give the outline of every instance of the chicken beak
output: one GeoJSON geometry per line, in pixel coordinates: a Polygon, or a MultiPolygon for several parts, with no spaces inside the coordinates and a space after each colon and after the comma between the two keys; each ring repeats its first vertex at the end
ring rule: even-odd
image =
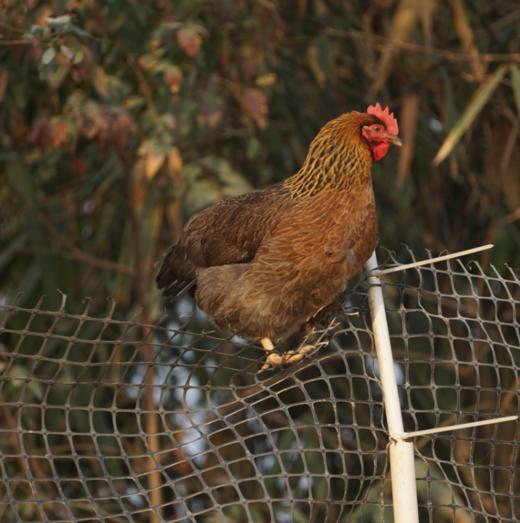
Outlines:
{"type": "Polygon", "coordinates": [[[392,144],[396,146],[401,147],[402,146],[402,142],[400,138],[397,136],[396,136],[391,135],[387,136],[387,141],[392,144]]]}

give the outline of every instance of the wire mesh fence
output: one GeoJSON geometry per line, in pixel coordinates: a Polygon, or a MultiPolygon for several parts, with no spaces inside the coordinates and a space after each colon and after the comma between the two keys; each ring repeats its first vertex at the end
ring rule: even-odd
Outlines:
{"type": "MultiPolygon", "coordinates": [[[[248,522],[392,522],[392,506],[387,460],[388,438],[367,302],[367,285],[364,279],[344,297],[344,304],[309,333],[321,348],[301,362],[285,369],[258,374],[264,356],[260,346],[213,331],[189,298],[178,299],[164,320],[153,325],[115,319],[113,304],[102,318],[90,315],[88,303],[80,314],[71,312],[66,305],[50,311],[43,300],[31,309],[5,302],[0,308],[0,522],[248,522]]],[[[510,268],[485,274],[477,263],[456,260],[384,276],[384,290],[405,428],[411,431],[517,413],[520,354],[519,308],[520,279],[510,268]]],[[[421,522],[514,522],[520,520],[519,430],[515,422],[417,438],[415,460],[421,522]]],[[[397,257],[388,253],[386,266],[415,259],[408,250],[397,257]]]]}

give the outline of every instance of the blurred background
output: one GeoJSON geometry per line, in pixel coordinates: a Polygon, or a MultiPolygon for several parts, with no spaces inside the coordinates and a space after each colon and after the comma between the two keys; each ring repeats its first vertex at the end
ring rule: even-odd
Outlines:
{"type": "MultiPolygon", "coordinates": [[[[478,259],[485,272],[489,265],[520,267],[520,5],[517,0],[343,0],[108,0],[5,0],[0,3],[0,465],[0,520],[5,521],[94,521],[159,523],[162,517],[180,521],[199,510],[197,521],[338,521],[391,522],[383,409],[367,311],[345,323],[326,349],[299,371],[290,370],[265,386],[256,379],[263,351],[226,336],[203,333],[209,327],[199,313],[177,333],[194,304],[182,299],[171,311],[166,328],[150,329],[165,309],[154,283],[155,266],[191,215],[217,199],[267,186],[294,173],[303,162],[309,142],[325,122],[346,111],[361,110],[376,102],[388,105],[398,118],[404,146],[373,167],[382,245],[399,253],[391,261],[414,259],[404,243],[421,259],[425,249],[454,251],[491,242],[496,246],[478,259]],[[218,501],[230,519],[214,519],[210,509],[218,501]],[[118,307],[107,306],[107,297],[113,297],[118,307]],[[240,483],[240,500],[233,489],[240,483]]],[[[518,277],[513,274],[469,277],[461,265],[398,274],[399,281],[385,290],[405,422],[411,430],[518,412],[518,277]]],[[[520,514],[517,428],[505,426],[419,442],[416,462],[422,521],[514,522],[520,514]]]]}
{"type": "Polygon", "coordinates": [[[70,304],[91,295],[94,307],[105,307],[107,295],[117,299],[119,314],[127,315],[140,308],[148,318],[158,315],[163,306],[153,283],[154,265],[191,215],[219,198],[266,186],[293,174],[302,163],[310,140],[325,122],[345,111],[360,110],[377,101],[389,105],[398,117],[404,146],[373,168],[382,245],[397,251],[404,242],[414,249],[455,250],[493,241],[492,263],[518,265],[520,260],[520,67],[520,7],[517,1],[414,0],[342,1],[327,0],[261,1],[220,0],[82,1],[2,1],[0,28],[0,286],[5,297],[23,291],[22,303],[32,303],[43,293],[56,296],[56,288],[68,295],[70,304]]]}

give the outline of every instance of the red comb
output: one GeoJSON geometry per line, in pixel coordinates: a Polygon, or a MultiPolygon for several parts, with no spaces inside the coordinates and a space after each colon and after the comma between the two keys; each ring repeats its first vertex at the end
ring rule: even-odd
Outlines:
{"type": "Polygon", "coordinates": [[[396,119],[393,113],[390,113],[388,106],[383,109],[379,103],[377,103],[368,107],[366,112],[375,116],[384,122],[388,132],[393,135],[397,135],[399,131],[398,124],[396,119]]]}

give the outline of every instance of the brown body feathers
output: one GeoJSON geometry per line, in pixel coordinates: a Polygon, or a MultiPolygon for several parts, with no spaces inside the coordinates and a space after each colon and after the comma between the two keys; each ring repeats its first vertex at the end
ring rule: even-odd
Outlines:
{"type": "Polygon", "coordinates": [[[325,125],[311,143],[307,157],[301,169],[283,182],[258,192],[220,201],[196,215],[187,224],[180,239],[165,256],[157,276],[157,284],[166,296],[173,296],[192,284],[196,285],[196,301],[210,316],[218,327],[248,338],[282,338],[295,331],[327,305],[345,288],[348,279],[360,270],[376,246],[378,238],[374,197],[371,176],[373,158],[371,142],[365,140],[362,130],[369,126],[382,126],[382,121],[372,114],[354,112],[345,114],[325,125]]]}

